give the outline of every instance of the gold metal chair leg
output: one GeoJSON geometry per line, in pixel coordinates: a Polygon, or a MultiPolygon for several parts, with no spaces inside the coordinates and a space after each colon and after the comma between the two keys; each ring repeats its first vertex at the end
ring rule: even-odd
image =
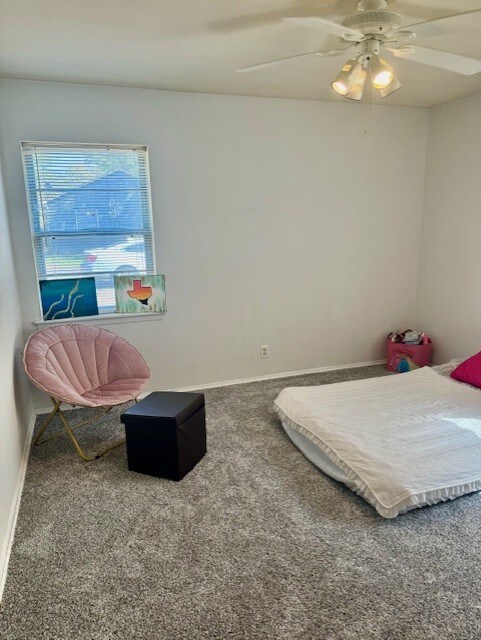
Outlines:
{"type": "MultiPolygon", "coordinates": [[[[51,422],[54,416],[60,412],[61,401],[57,401],[55,398],[51,397],[54,408],[47,418],[41,426],[33,441],[33,444],[40,445],[65,434],[65,430],[63,429],[54,433],[40,441],[41,437],[51,422]]],[[[93,422],[97,419],[110,412],[113,407],[107,407],[98,413],[97,415],[70,426],[72,430],[93,422]]]]}
{"type": "MultiPolygon", "coordinates": [[[[78,428],[94,422],[105,415],[110,411],[111,411],[112,407],[108,407],[108,408],[101,411],[97,415],[70,426],[72,431],[78,429],[78,428]]],[[[37,444],[43,444],[51,440],[59,437],[65,435],[65,430],[64,428],[39,441],[41,442],[34,442],[37,444]]],[[[60,413],[61,409],[58,409],[58,413],[60,413]]]]}
{"type": "Polygon", "coordinates": [[[41,426],[33,441],[33,444],[41,444],[39,441],[41,437],[47,428],[50,424],[55,415],[59,412],[60,405],[61,403],[57,401],[51,396],[51,400],[54,406],[53,410],[51,412],[41,426]]]}
{"type": "Polygon", "coordinates": [[[88,455],[84,452],[74,434],[73,430],[85,425],[91,423],[107,414],[114,407],[108,407],[95,416],[82,421],[74,425],[70,425],[60,408],[62,403],[51,397],[54,408],[47,418],[41,426],[38,433],[35,437],[33,443],[37,445],[42,444],[65,433],[69,436],[80,458],[85,461],[92,461],[99,458],[109,451],[125,443],[125,438],[111,445],[92,455],[88,455]],[[61,430],[40,441],[41,437],[49,425],[56,414],[58,414],[64,428],[61,430]]]}
{"type": "Polygon", "coordinates": [[[86,461],[92,461],[99,458],[106,453],[111,450],[125,443],[125,439],[123,439],[90,456],[85,453],[78,442],[73,432],[72,428],[69,424],[61,410],[59,410],[59,416],[64,426],[66,431],[70,438],[80,458],[86,461]]]}

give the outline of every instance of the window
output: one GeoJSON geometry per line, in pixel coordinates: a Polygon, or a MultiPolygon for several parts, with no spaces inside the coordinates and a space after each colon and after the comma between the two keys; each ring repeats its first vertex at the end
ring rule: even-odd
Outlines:
{"type": "Polygon", "coordinates": [[[115,312],[114,274],[151,274],[155,272],[152,230],[152,221],[147,147],[143,146],[39,143],[22,142],[22,151],[32,237],[38,279],[50,279],[89,276],[95,276],[99,309],[100,314],[115,312]]]}

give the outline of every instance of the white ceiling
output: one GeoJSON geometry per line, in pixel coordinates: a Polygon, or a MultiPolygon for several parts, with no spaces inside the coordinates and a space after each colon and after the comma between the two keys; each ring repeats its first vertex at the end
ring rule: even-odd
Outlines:
{"type": "MultiPolygon", "coordinates": [[[[342,58],[309,57],[246,74],[238,74],[235,68],[318,48],[330,48],[339,44],[335,37],[282,22],[282,17],[316,15],[339,21],[355,10],[355,0],[155,0],[0,0],[0,75],[6,77],[106,84],[186,91],[323,100],[344,100],[332,93],[329,82],[339,69],[342,58]]],[[[382,103],[395,105],[429,107],[481,92],[481,74],[466,77],[395,58],[393,65],[404,86],[382,103]]],[[[474,57],[481,58],[481,15],[459,21],[452,20],[457,29],[453,34],[417,38],[419,44],[474,57]]],[[[402,15],[405,25],[466,10],[481,9],[481,0],[391,0],[388,7],[402,15]]]]}

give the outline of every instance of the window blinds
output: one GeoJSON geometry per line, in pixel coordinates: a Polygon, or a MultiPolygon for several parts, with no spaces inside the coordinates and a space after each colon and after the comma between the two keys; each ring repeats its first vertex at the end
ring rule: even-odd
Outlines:
{"type": "Polygon", "coordinates": [[[102,313],[114,309],[113,275],[123,273],[154,273],[154,261],[147,148],[142,146],[104,145],[68,145],[24,142],[22,146],[23,161],[35,260],[39,279],[93,275],[96,279],[99,308],[102,313]]]}

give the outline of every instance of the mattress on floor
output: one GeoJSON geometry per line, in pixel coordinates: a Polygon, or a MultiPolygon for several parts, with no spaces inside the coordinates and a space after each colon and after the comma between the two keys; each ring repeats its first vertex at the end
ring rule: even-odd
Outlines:
{"type": "Polygon", "coordinates": [[[310,387],[293,387],[284,389],[275,401],[275,408],[287,433],[303,453],[324,472],[341,481],[367,501],[385,518],[393,518],[412,509],[452,499],[481,489],[481,394],[479,390],[452,380],[425,367],[409,373],[310,387]]]}

